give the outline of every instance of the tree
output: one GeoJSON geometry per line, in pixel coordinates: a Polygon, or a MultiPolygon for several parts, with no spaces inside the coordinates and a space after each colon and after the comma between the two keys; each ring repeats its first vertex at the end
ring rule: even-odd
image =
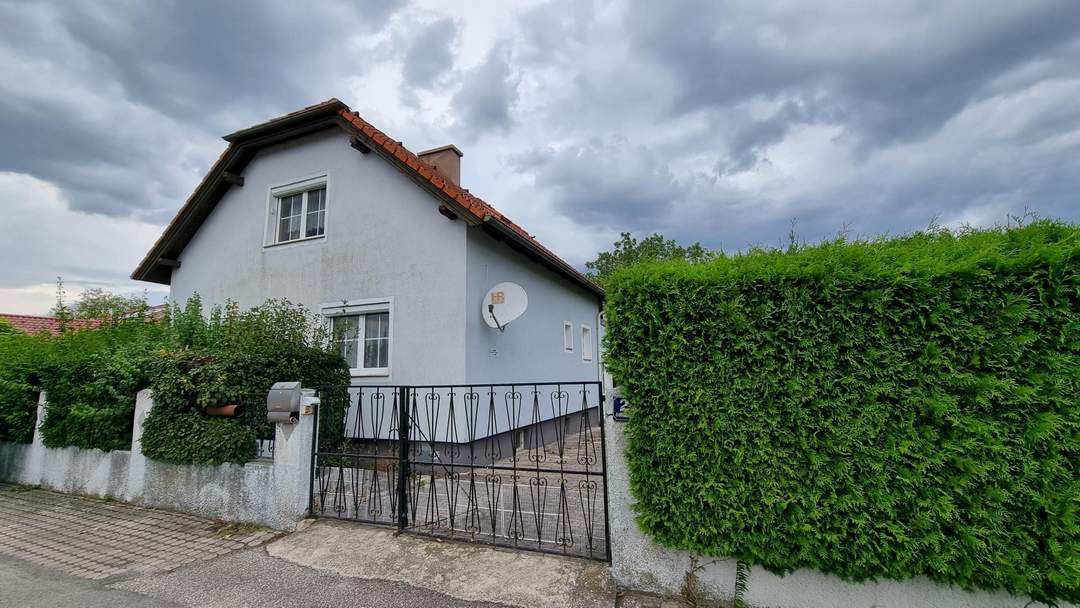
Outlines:
{"type": "Polygon", "coordinates": [[[147,308],[146,295],[126,295],[115,294],[100,288],[90,288],[83,291],[74,305],[68,305],[64,300],[65,293],[62,280],[58,279],[57,296],[57,303],[50,312],[51,315],[60,319],[64,322],[73,319],[89,319],[110,321],[144,315],[147,308]]]}
{"type": "Polygon", "coordinates": [[[666,260],[685,259],[693,264],[711,259],[716,255],[697,242],[687,247],[682,246],[672,239],[667,239],[663,235],[655,233],[639,241],[627,232],[623,232],[619,241],[615,242],[612,251],[600,253],[595,260],[586,263],[587,271],[590,277],[602,282],[616,270],[621,267],[648,260],[666,260]]]}
{"type": "Polygon", "coordinates": [[[0,336],[7,335],[11,335],[19,333],[6,319],[0,318],[0,336]]]}

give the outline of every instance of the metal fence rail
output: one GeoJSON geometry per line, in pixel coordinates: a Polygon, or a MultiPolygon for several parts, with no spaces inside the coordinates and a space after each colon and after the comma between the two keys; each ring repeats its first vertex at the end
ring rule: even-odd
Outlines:
{"type": "Polygon", "coordinates": [[[603,392],[600,382],[542,383],[471,385],[321,387],[316,439],[313,445],[313,469],[310,510],[313,516],[336,517],[394,526],[411,532],[533,550],[609,559],[602,409],[603,392]]]}

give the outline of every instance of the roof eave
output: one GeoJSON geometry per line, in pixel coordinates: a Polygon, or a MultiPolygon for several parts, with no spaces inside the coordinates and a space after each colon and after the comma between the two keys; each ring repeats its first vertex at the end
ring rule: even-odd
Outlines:
{"type": "Polygon", "coordinates": [[[494,216],[486,216],[483,221],[485,226],[495,229],[501,237],[524,249],[551,269],[558,274],[572,281],[603,300],[605,296],[604,289],[581,273],[558,258],[553,258],[549,252],[537,246],[534,242],[524,238],[517,232],[494,216]]]}
{"type": "Polygon", "coordinates": [[[341,126],[344,122],[340,116],[340,111],[348,108],[343,102],[333,99],[285,116],[226,135],[223,139],[230,143],[228,147],[166,228],[159,239],[132,273],[130,277],[134,280],[170,285],[171,281],[171,267],[160,264],[162,258],[179,256],[180,251],[172,251],[178,239],[182,239],[185,230],[194,221],[196,229],[220,200],[223,190],[228,190],[229,184],[224,181],[224,173],[229,172],[239,174],[252,158],[257,150],[264,147],[313,133],[335,125],[341,126]]]}

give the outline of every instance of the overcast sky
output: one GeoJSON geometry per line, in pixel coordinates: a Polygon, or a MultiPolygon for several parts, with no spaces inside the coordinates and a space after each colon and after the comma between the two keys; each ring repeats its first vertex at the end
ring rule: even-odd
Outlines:
{"type": "Polygon", "coordinates": [[[462,2],[177,1],[27,2],[0,0],[0,260],[0,312],[44,313],[52,304],[55,276],[62,275],[71,293],[93,285],[127,293],[148,287],[158,301],[162,286],[131,282],[128,275],[224,147],[221,135],[334,96],[415,151],[452,142],[463,150],[463,184],[524,226],[578,267],[625,232],[653,233],[730,250],[784,241],[794,219],[800,237],[811,242],[845,229],[857,236],[908,232],[937,221],[948,226],[995,224],[1027,208],[1049,217],[1080,221],[1080,3],[1073,0],[962,1],[606,2],[462,2]]]}

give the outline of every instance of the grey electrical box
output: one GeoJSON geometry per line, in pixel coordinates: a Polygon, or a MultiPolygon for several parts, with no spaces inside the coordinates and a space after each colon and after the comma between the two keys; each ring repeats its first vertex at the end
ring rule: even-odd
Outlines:
{"type": "Polygon", "coordinates": [[[267,396],[267,417],[270,422],[296,423],[301,407],[301,382],[277,382],[272,387],[267,396]]]}

